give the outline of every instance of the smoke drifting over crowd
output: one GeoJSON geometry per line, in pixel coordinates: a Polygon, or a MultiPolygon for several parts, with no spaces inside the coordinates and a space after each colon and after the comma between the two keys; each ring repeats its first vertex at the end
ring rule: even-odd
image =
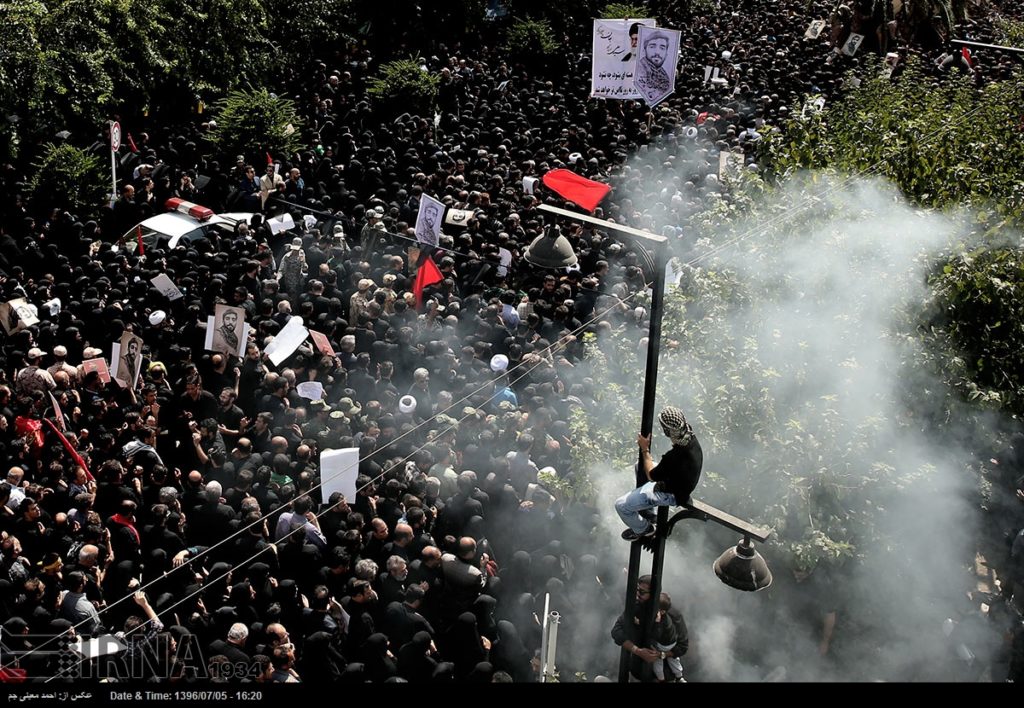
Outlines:
{"type": "MultiPolygon", "coordinates": [[[[979,516],[970,429],[936,435],[929,421],[944,415],[924,404],[943,401],[943,383],[919,364],[922,344],[915,332],[928,298],[927,274],[956,233],[951,219],[913,209],[883,182],[861,180],[827,186],[822,179],[813,206],[762,232],[756,223],[737,225],[735,232],[753,234],[687,272],[681,288],[693,297],[678,329],[671,325],[672,291],[664,338],[680,338],[681,347],[661,353],[658,405],[680,405],[690,419],[705,451],[704,474],[693,497],[776,529],[776,537],[759,548],[776,575],[772,588],[756,595],[740,593],[720,583],[710,568],[717,555],[737,540],[737,535],[713,524],[680,523],[669,542],[663,588],[685,612],[692,648],[685,660],[692,680],[943,680],[976,678],[998,637],[984,634],[970,649],[980,657],[970,664],[955,658],[956,644],[942,632],[943,621],[968,611],[979,516]],[[723,275],[733,283],[727,298],[701,284],[723,275]],[[836,612],[836,624],[826,651],[822,628],[829,613],[836,612]]],[[[607,468],[592,471],[601,495],[602,524],[611,538],[621,529],[611,502],[633,484],[633,470],[607,468]]],[[[774,213],[806,203],[807,194],[794,185],[759,213],[774,213]]],[[[639,405],[644,377],[641,372],[620,382],[624,397],[639,405]]],[[[626,567],[628,546],[613,545],[608,563],[626,567]]],[[[655,460],[668,449],[667,440],[655,431],[655,460]]],[[[595,614],[579,621],[612,622],[595,614]]],[[[714,244],[698,244],[697,254],[714,244]]]]}

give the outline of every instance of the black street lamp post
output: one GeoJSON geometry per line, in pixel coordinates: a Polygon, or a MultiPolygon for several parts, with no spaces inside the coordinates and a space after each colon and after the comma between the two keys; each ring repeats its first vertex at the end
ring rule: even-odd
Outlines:
{"type": "MultiPolygon", "coordinates": [[[[743,537],[736,547],[728,549],[714,564],[714,571],[724,583],[741,590],[754,591],[766,588],[771,582],[771,574],[764,560],[751,546],[751,539],[763,542],[771,535],[772,530],[761,528],[697,500],[692,500],[670,519],[667,507],[659,507],[656,519],[656,532],[651,547],[653,552],[651,594],[647,617],[643,618],[639,645],[643,646],[653,627],[663,572],[666,539],[677,522],[689,518],[718,523],[741,533],[743,537]]],[[[664,298],[668,240],[664,237],[605,220],[547,205],[540,205],[540,209],[563,217],[597,225],[629,236],[644,249],[653,251],[653,279],[641,425],[641,435],[650,435],[653,429],[664,298]]],[[[554,268],[572,265],[578,261],[570,243],[555,227],[534,240],[525,253],[526,260],[540,267],[554,268]]],[[[640,569],[642,542],[631,543],[625,602],[625,618],[633,617],[635,610],[635,590],[640,569]]],[[[628,682],[630,655],[624,648],[620,656],[618,682],[628,682]]],[[[636,485],[640,486],[648,481],[639,462],[636,469],[636,485]]]]}

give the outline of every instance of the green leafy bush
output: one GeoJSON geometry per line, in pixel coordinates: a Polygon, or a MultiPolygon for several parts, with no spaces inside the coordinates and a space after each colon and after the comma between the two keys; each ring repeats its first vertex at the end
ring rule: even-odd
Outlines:
{"type": "Polygon", "coordinates": [[[1024,142],[1021,138],[1021,116],[1024,112],[1024,77],[991,83],[978,92],[968,78],[954,78],[938,83],[925,76],[919,64],[914,61],[895,82],[877,74],[820,113],[798,106],[782,131],[771,131],[765,150],[769,170],[780,176],[808,168],[833,168],[846,174],[868,170],[892,179],[905,195],[920,205],[937,208],[968,206],[977,208],[982,221],[1004,216],[1018,223],[1024,215],[1024,191],[1020,177],[1020,165],[1024,163],[1024,142]]]}
{"type": "Polygon", "coordinates": [[[389,62],[381,66],[376,75],[370,79],[367,91],[387,112],[409,112],[424,115],[432,109],[437,96],[440,75],[434,75],[423,69],[419,60],[410,58],[389,62]]]}
{"type": "Polygon", "coordinates": [[[516,19],[509,28],[506,39],[506,50],[514,57],[520,60],[551,56],[560,48],[560,44],[556,38],[549,22],[545,20],[516,19]]]}
{"type": "Polygon", "coordinates": [[[40,211],[51,208],[67,210],[79,216],[96,213],[106,192],[104,166],[98,157],[65,143],[57,145],[48,142],[44,147],[40,160],[34,167],[35,171],[31,181],[32,204],[40,211]]]}
{"type": "Polygon", "coordinates": [[[1024,415],[1024,250],[1012,248],[979,249],[953,257],[932,279],[937,310],[934,325],[942,328],[957,350],[963,372],[962,389],[967,399],[1024,415]]]}
{"type": "Polygon", "coordinates": [[[217,127],[211,132],[210,139],[224,155],[243,154],[250,158],[268,151],[273,155],[287,155],[299,149],[302,144],[300,133],[301,122],[292,101],[274,96],[264,89],[232,92],[215,105],[217,127]]]}
{"type": "Polygon", "coordinates": [[[832,170],[845,174],[867,171],[892,179],[906,196],[921,206],[944,209],[974,232],[969,253],[954,257],[931,281],[935,289],[931,324],[937,346],[950,345],[949,360],[941,362],[954,384],[970,401],[1019,413],[1024,412],[1023,371],[1024,313],[1019,305],[1024,279],[1019,250],[1005,247],[1005,231],[1024,223],[1024,183],[1020,178],[1020,165],[1024,164],[1021,116],[1024,112],[1024,78],[993,82],[978,91],[968,79],[953,76],[939,84],[924,75],[919,65],[914,63],[894,82],[878,74],[820,113],[798,105],[782,131],[770,131],[764,146],[765,163],[777,180],[803,169],[832,170]]]}
{"type": "Polygon", "coordinates": [[[601,17],[609,19],[638,18],[643,18],[648,17],[649,11],[645,3],[620,3],[614,2],[606,5],[601,13],[601,17]]]}
{"type": "Polygon", "coordinates": [[[1024,47],[1024,22],[1008,18],[1001,18],[995,22],[998,33],[998,42],[1003,45],[1017,47],[1024,47]]]}
{"type": "Polygon", "coordinates": [[[335,50],[337,44],[350,42],[351,38],[346,32],[348,21],[352,14],[352,0],[270,0],[268,6],[270,23],[285,30],[279,33],[278,46],[289,62],[296,62],[296,66],[304,66],[313,57],[323,56],[326,52],[335,50]]]}

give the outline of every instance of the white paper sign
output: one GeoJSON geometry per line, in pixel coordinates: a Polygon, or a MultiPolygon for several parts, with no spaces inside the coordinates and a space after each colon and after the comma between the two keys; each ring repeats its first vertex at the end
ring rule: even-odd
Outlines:
{"type": "Polygon", "coordinates": [[[309,335],[308,329],[304,327],[302,318],[294,315],[265,349],[266,356],[276,367],[293,353],[309,335]]]}
{"type": "Polygon", "coordinates": [[[62,411],[58,401],[53,395],[54,394],[48,392],[49,399],[54,410],[54,416],[57,427],[62,431],[66,431],[66,422],[62,411]]]}
{"type": "Polygon", "coordinates": [[[475,215],[475,211],[471,210],[456,209],[449,209],[444,219],[444,223],[455,226],[465,227],[470,219],[475,215]]]}
{"type": "Polygon", "coordinates": [[[416,224],[416,237],[418,242],[425,245],[436,246],[440,235],[443,214],[445,207],[441,202],[423,193],[420,198],[418,214],[416,224]]]}
{"type": "Polygon", "coordinates": [[[150,281],[155,288],[170,301],[174,301],[183,297],[183,294],[166,273],[160,273],[150,281]]]}
{"type": "Polygon", "coordinates": [[[285,213],[267,220],[267,223],[272,233],[275,234],[295,228],[295,224],[291,214],[285,213]]]}
{"type": "Polygon", "coordinates": [[[719,179],[733,178],[739,175],[745,163],[744,153],[738,152],[723,151],[719,153],[719,179]]]}
{"type": "Polygon", "coordinates": [[[825,20],[816,20],[811,23],[804,36],[809,39],[817,39],[820,35],[826,24],[825,20]]]}
{"type": "Polygon", "coordinates": [[[328,503],[330,496],[335,492],[341,492],[349,503],[355,502],[356,494],[356,481],[358,476],[359,460],[359,448],[348,448],[337,450],[326,450],[321,453],[320,459],[322,504],[328,503]]]}
{"type": "Polygon", "coordinates": [[[679,55],[680,32],[676,30],[641,26],[639,30],[638,55],[634,78],[634,85],[645,102],[652,108],[674,92],[676,71],[679,55]]]}
{"type": "Polygon", "coordinates": [[[239,343],[239,348],[237,355],[240,359],[244,357],[245,352],[248,342],[251,329],[249,324],[245,323],[243,326],[243,331],[241,339],[239,343]]]}
{"type": "Polygon", "coordinates": [[[671,258],[665,268],[665,274],[666,284],[669,288],[678,287],[679,282],[683,272],[682,267],[680,266],[677,258],[671,258]]]}
{"type": "Polygon", "coordinates": [[[24,298],[17,298],[0,305],[0,316],[4,330],[10,335],[38,323],[37,309],[24,298]]]}
{"type": "Polygon", "coordinates": [[[499,266],[497,269],[497,273],[499,277],[503,277],[507,275],[509,267],[512,262],[512,254],[509,250],[499,246],[499,266]]]}
{"type": "Polygon", "coordinates": [[[858,49],[865,37],[863,34],[851,33],[841,49],[843,54],[851,57],[855,55],[858,49]]]}
{"type": "Polygon", "coordinates": [[[212,351],[213,347],[213,338],[215,327],[215,317],[211,315],[207,319],[207,324],[205,332],[204,346],[204,350],[212,351]]]}
{"type": "Polygon", "coordinates": [[[638,52],[638,31],[640,26],[656,27],[656,21],[652,19],[595,19],[593,27],[591,97],[618,99],[636,99],[641,97],[633,82],[638,52]]]}
{"type": "Polygon", "coordinates": [[[300,397],[310,400],[322,400],[324,395],[324,389],[321,382],[316,381],[307,381],[299,383],[296,387],[296,390],[300,397]]]}

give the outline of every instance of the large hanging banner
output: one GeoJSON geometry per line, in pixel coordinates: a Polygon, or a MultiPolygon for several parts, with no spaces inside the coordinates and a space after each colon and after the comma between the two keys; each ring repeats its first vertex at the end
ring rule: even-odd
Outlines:
{"type": "Polygon", "coordinates": [[[679,55],[680,32],[676,30],[645,27],[641,26],[639,30],[638,50],[639,56],[634,76],[634,84],[642,99],[652,108],[674,92],[676,71],[679,55]]]}
{"type": "Polygon", "coordinates": [[[595,19],[593,27],[593,43],[591,97],[618,99],[639,99],[641,95],[634,85],[634,71],[636,66],[639,30],[641,26],[655,27],[657,22],[652,19],[595,19]]]}

